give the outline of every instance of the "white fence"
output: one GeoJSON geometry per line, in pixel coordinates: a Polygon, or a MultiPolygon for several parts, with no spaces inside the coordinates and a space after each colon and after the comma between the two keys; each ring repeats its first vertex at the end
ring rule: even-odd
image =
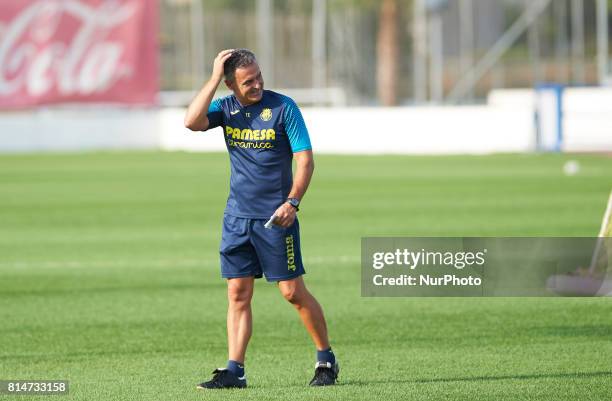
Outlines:
{"type": "MultiPolygon", "coordinates": [[[[304,108],[303,112],[315,151],[322,153],[384,154],[476,154],[502,152],[530,152],[535,150],[535,139],[533,119],[533,90],[501,90],[490,93],[488,105],[481,106],[370,108],[304,108]]],[[[107,107],[99,108],[51,109],[23,112],[0,113],[0,152],[69,151],[100,149],[152,149],[198,151],[221,151],[225,149],[221,130],[204,133],[193,133],[183,127],[184,108],[140,109],[120,109],[107,107]]],[[[583,152],[612,151],[612,88],[571,88],[564,92],[564,139],[562,150],[568,152],[583,152]]]]}

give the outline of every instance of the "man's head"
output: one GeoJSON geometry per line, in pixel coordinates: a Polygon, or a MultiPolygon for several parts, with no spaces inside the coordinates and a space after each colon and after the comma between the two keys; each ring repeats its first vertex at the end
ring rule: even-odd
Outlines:
{"type": "Polygon", "coordinates": [[[254,53],[246,49],[239,49],[232,52],[231,56],[224,62],[224,70],[225,82],[229,89],[231,89],[236,97],[242,105],[249,105],[260,101],[263,93],[264,82],[256,59],[254,53]]]}

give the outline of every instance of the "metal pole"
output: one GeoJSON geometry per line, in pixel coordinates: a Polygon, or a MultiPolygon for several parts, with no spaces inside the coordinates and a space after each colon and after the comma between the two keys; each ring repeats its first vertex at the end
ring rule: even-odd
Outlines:
{"type": "Polygon", "coordinates": [[[205,79],[205,59],[204,36],[204,28],[203,13],[202,0],[192,0],[190,8],[191,41],[192,69],[193,88],[200,88],[205,79]]]}
{"type": "Polygon", "coordinates": [[[534,0],[524,12],[502,36],[477,63],[474,67],[472,72],[464,76],[455,86],[450,93],[447,98],[449,102],[456,102],[464,96],[478,81],[487,71],[491,69],[504,53],[508,50],[530,25],[542,12],[550,3],[553,0],[534,0]]]}
{"type": "Polygon", "coordinates": [[[179,77],[182,75],[189,75],[193,74],[192,55],[190,45],[191,32],[189,25],[185,23],[185,19],[189,17],[189,3],[176,3],[172,5],[173,9],[173,17],[176,30],[176,36],[174,37],[176,40],[176,56],[174,60],[175,68],[175,81],[181,89],[185,89],[184,85],[191,87],[193,82],[185,83],[181,82],[179,77]]]}
{"type": "Polygon", "coordinates": [[[414,103],[424,103],[427,98],[427,17],[424,0],[414,0],[413,5],[413,25],[412,29],[413,39],[413,76],[414,98],[414,103]]]}
{"type": "Polygon", "coordinates": [[[430,59],[430,82],[431,100],[435,103],[441,103],[443,100],[443,77],[444,73],[443,62],[443,49],[442,26],[442,18],[439,12],[435,11],[431,14],[429,27],[431,56],[430,59]]]}
{"type": "Polygon", "coordinates": [[[274,87],[274,55],[273,24],[274,20],[273,15],[272,0],[257,0],[256,6],[257,36],[258,61],[266,82],[266,86],[270,87],[274,87]]]}
{"type": "Polygon", "coordinates": [[[584,7],[583,0],[572,0],[571,3],[572,38],[571,45],[572,43],[573,80],[575,83],[582,84],[585,82],[585,67],[584,58],[585,54],[584,39],[584,7]]]}
{"type": "Polygon", "coordinates": [[[326,0],[314,0],[313,4],[312,19],[312,87],[318,89],[327,87],[326,76],[326,0]]]}
{"type": "Polygon", "coordinates": [[[558,82],[569,83],[569,78],[568,47],[568,42],[566,22],[567,14],[567,5],[565,1],[557,1],[552,3],[555,17],[556,31],[556,43],[555,47],[556,59],[555,65],[557,70],[555,75],[558,82]]]}
{"type": "MultiPolygon", "coordinates": [[[[460,10],[459,37],[460,35],[460,66],[461,74],[469,74],[472,70],[474,46],[474,22],[473,15],[474,11],[473,6],[473,0],[460,0],[459,4],[460,10]]],[[[473,87],[466,95],[468,99],[473,99],[474,94],[473,87]]]]}
{"type": "MultiPolygon", "coordinates": [[[[537,17],[529,27],[527,39],[528,39],[529,56],[531,60],[532,68],[532,85],[542,82],[543,76],[540,59],[540,44],[539,37],[538,20],[537,17]]],[[[529,7],[530,0],[526,0],[525,5],[526,8],[529,7]]]]}
{"type": "Polygon", "coordinates": [[[598,77],[599,84],[602,85],[606,83],[609,74],[608,65],[608,61],[609,57],[608,52],[609,47],[608,38],[608,7],[607,0],[597,0],[597,55],[598,77]]]}

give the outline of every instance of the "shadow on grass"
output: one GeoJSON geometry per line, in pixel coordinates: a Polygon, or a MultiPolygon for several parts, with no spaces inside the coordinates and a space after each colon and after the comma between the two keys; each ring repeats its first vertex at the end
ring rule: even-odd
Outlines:
{"type": "Polygon", "coordinates": [[[425,379],[408,379],[376,380],[371,381],[361,380],[347,380],[340,384],[355,385],[360,386],[365,385],[389,383],[402,383],[407,384],[414,383],[418,384],[431,383],[469,382],[488,381],[519,380],[548,379],[585,379],[599,377],[612,376],[612,371],[599,371],[595,372],[583,372],[561,373],[550,373],[515,375],[498,375],[484,376],[462,377],[437,378],[425,379]]]}
{"type": "MultiPolygon", "coordinates": [[[[334,388],[340,388],[354,386],[368,386],[380,384],[416,384],[439,383],[492,381],[515,380],[552,379],[558,378],[565,379],[586,379],[600,377],[612,376],[612,371],[599,371],[597,372],[585,372],[563,373],[512,375],[484,376],[422,379],[396,378],[388,380],[353,380],[349,379],[345,380],[339,379],[335,386],[328,386],[330,390],[334,388]]],[[[254,383],[249,386],[249,390],[264,391],[268,391],[272,389],[304,389],[305,383],[295,384],[281,384],[263,385],[260,383],[254,383]]],[[[312,389],[318,389],[318,391],[322,388],[306,387],[312,389]]]]}
{"type": "Polygon", "coordinates": [[[605,337],[609,338],[612,334],[612,325],[586,325],[582,326],[548,326],[529,329],[532,334],[547,336],[568,337],[605,337]]]}

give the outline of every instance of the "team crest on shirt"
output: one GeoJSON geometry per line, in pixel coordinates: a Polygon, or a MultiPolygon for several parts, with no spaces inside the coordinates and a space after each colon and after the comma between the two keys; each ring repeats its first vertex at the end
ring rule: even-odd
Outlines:
{"type": "Polygon", "coordinates": [[[271,120],[272,116],[272,110],[269,108],[264,108],[260,114],[260,116],[261,120],[266,121],[267,121],[271,120]]]}

